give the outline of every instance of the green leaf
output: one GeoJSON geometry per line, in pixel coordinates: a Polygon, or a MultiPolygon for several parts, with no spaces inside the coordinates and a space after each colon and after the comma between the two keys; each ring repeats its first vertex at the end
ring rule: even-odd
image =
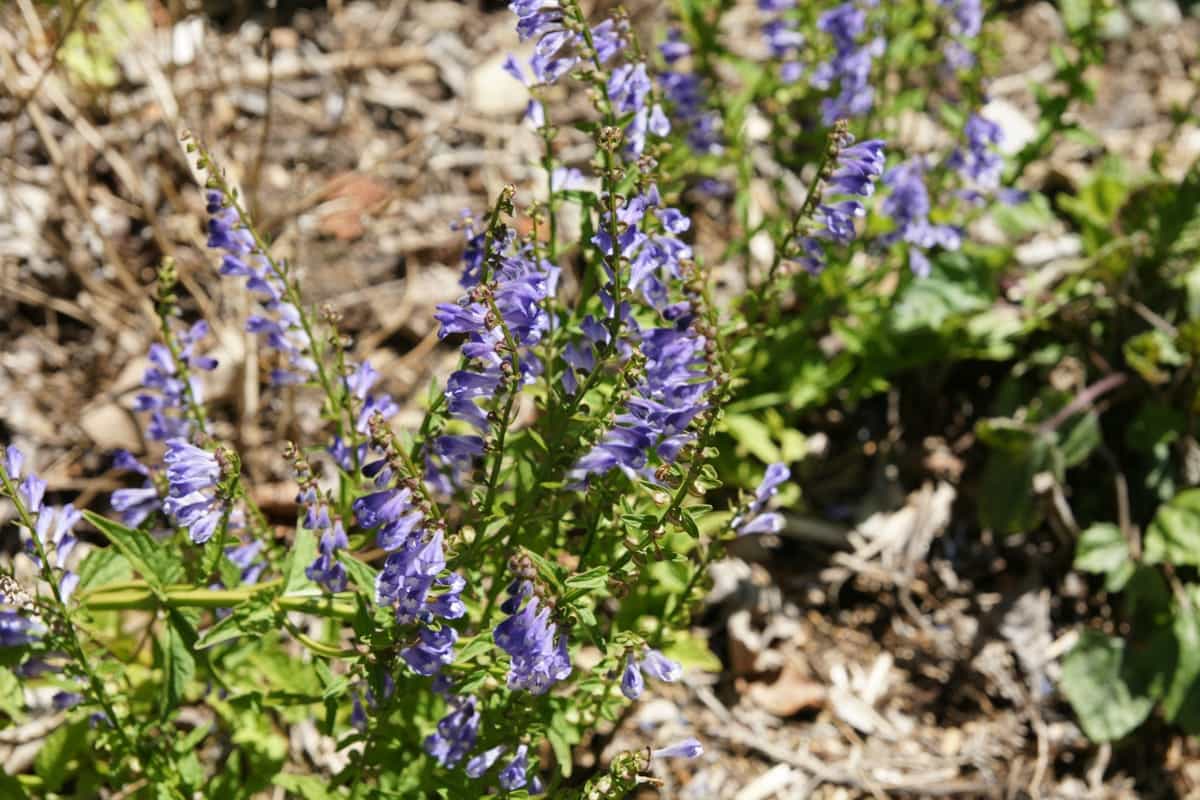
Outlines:
{"type": "Polygon", "coordinates": [[[1197,610],[1197,604],[1200,600],[1200,586],[1190,585],[1188,594],[1190,601],[1185,608],[1177,606],[1174,616],[1173,632],[1177,646],[1178,658],[1170,683],[1162,701],[1163,708],[1168,720],[1181,726],[1188,734],[1195,735],[1200,733],[1200,614],[1197,610]]]}
{"type": "Polygon", "coordinates": [[[25,718],[24,707],[24,696],[20,681],[9,669],[0,667],[0,711],[2,711],[15,721],[20,721],[25,718]]]}
{"type": "Polygon", "coordinates": [[[1102,442],[1098,415],[1093,412],[1087,412],[1068,421],[1060,430],[1058,435],[1057,448],[1060,454],[1065,468],[1070,468],[1083,463],[1102,442]]]}
{"type": "Polygon", "coordinates": [[[285,773],[281,773],[274,776],[272,783],[288,792],[292,796],[297,796],[307,800],[327,800],[338,795],[330,793],[328,779],[316,776],[285,773]]]}
{"type": "Polygon", "coordinates": [[[465,644],[458,649],[455,659],[455,663],[462,664],[468,663],[481,654],[488,651],[493,647],[493,643],[489,634],[485,632],[477,635],[467,640],[465,644]]]}
{"type": "Polygon", "coordinates": [[[1076,569],[1087,572],[1107,575],[1106,590],[1118,592],[1133,573],[1135,566],[1130,556],[1128,545],[1118,526],[1110,523],[1100,523],[1091,526],[1082,533],[1077,544],[1074,565],[1076,569]]]}
{"type": "Polygon", "coordinates": [[[686,668],[692,668],[711,673],[720,673],[724,668],[720,660],[713,652],[709,645],[707,640],[691,632],[676,633],[674,639],[670,645],[664,648],[663,653],[668,657],[677,661],[686,668]]]}
{"type": "Polygon", "coordinates": [[[782,456],[772,437],[770,430],[765,424],[755,417],[739,414],[728,414],[723,421],[724,426],[736,442],[765,464],[782,460],[782,456]]]}
{"type": "Polygon", "coordinates": [[[565,587],[569,589],[577,589],[591,591],[605,588],[608,584],[609,568],[601,566],[592,568],[584,572],[573,575],[567,578],[564,583],[565,587]]]}
{"type": "Polygon", "coordinates": [[[1060,0],[1059,4],[1063,22],[1066,26],[1068,31],[1075,32],[1082,31],[1091,23],[1092,15],[1092,5],[1091,0],[1060,0]]]}
{"type": "Polygon", "coordinates": [[[1151,564],[1164,562],[1176,565],[1191,565],[1200,566],[1200,489],[1192,489],[1179,493],[1167,504],[1160,506],[1147,531],[1144,546],[1144,562],[1151,564]]]}
{"type": "Polygon", "coordinates": [[[19,779],[0,769],[0,797],[8,798],[11,800],[28,800],[29,796],[19,779]]]}
{"type": "Polygon", "coordinates": [[[1046,438],[1007,420],[992,420],[980,424],[977,428],[980,438],[992,447],[984,468],[979,509],[981,524],[1002,534],[1016,533],[1034,528],[1039,518],[1038,510],[1033,503],[1032,481],[1035,475],[1050,468],[1052,464],[1051,450],[1046,438]]]}
{"type": "Polygon", "coordinates": [[[297,528],[294,542],[283,567],[284,585],[283,594],[305,593],[300,590],[316,590],[316,584],[304,574],[306,570],[317,557],[318,547],[317,538],[315,532],[302,528],[297,528]]]}
{"type": "Polygon", "coordinates": [[[132,577],[132,569],[128,561],[116,547],[94,548],[83,561],[79,569],[80,589],[87,590],[118,581],[127,580],[132,577]]]}
{"type": "Polygon", "coordinates": [[[564,777],[570,777],[573,766],[572,746],[581,740],[576,725],[572,724],[566,711],[559,710],[554,713],[546,733],[558,764],[564,777]]]}
{"type": "Polygon", "coordinates": [[[193,625],[178,609],[168,611],[166,632],[160,644],[163,673],[163,681],[160,699],[160,715],[164,720],[183,700],[188,684],[195,675],[195,659],[193,655],[193,649],[196,643],[196,635],[193,625]]]}
{"type": "Polygon", "coordinates": [[[354,557],[348,552],[344,550],[339,550],[337,555],[339,560],[346,569],[351,581],[367,596],[373,598],[375,594],[376,579],[378,572],[373,567],[354,557]]]}
{"type": "Polygon", "coordinates": [[[1079,718],[1081,726],[1087,735],[1095,741],[1109,741],[1121,738],[1139,726],[1153,709],[1154,698],[1142,692],[1139,680],[1130,681],[1125,641],[1088,629],[1063,660],[1060,688],[1079,718]]]}
{"type": "Polygon", "coordinates": [[[562,584],[559,578],[558,571],[553,564],[541,555],[525,547],[523,553],[529,557],[537,569],[539,574],[542,578],[550,583],[561,593],[562,584]]]}
{"type": "Polygon", "coordinates": [[[261,635],[273,627],[276,613],[271,604],[275,596],[274,591],[266,590],[252,596],[232,609],[231,613],[206,630],[195,643],[195,650],[202,650],[247,635],[261,635]]]}
{"type": "Polygon", "coordinates": [[[47,737],[34,762],[34,771],[44,782],[44,788],[49,792],[57,792],[71,775],[67,765],[86,748],[88,727],[86,719],[75,719],[62,725],[47,737]]]}
{"type": "Polygon", "coordinates": [[[183,574],[182,564],[174,557],[172,548],[164,547],[146,532],[133,529],[85,510],[82,515],[105,535],[143,577],[156,593],[161,594],[167,586],[177,581],[183,574]]]}

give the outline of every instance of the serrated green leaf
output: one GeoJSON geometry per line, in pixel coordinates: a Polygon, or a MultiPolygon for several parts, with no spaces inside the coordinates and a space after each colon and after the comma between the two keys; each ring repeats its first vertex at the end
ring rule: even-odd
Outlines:
{"type": "Polygon", "coordinates": [[[463,664],[468,663],[483,653],[488,651],[494,646],[489,634],[485,632],[472,637],[468,640],[459,648],[456,655],[455,662],[459,664],[463,664]]]}
{"type": "Polygon", "coordinates": [[[183,700],[188,684],[195,675],[195,659],[193,654],[196,638],[194,627],[188,619],[175,608],[168,612],[166,629],[160,645],[161,663],[163,674],[163,680],[160,698],[160,717],[165,719],[183,700]]]}
{"type": "Polygon", "coordinates": [[[161,594],[167,586],[177,581],[183,574],[183,568],[172,548],[164,547],[147,532],[132,529],[86,510],[82,512],[86,519],[104,534],[156,592],[161,594]]]}
{"type": "Polygon", "coordinates": [[[1147,531],[1144,544],[1144,562],[1151,564],[1165,562],[1177,565],[1200,565],[1200,489],[1192,489],[1179,493],[1168,503],[1159,507],[1147,531]]]}
{"type": "Polygon", "coordinates": [[[132,577],[132,566],[116,547],[99,547],[92,550],[82,562],[78,571],[80,580],[79,589],[84,591],[122,580],[127,580],[132,577]]]}
{"type": "Polygon", "coordinates": [[[375,595],[375,588],[378,572],[373,567],[354,557],[348,551],[342,550],[336,555],[345,568],[353,584],[362,592],[372,599],[375,595]]]}
{"type": "Polygon", "coordinates": [[[609,571],[607,567],[594,567],[583,572],[569,576],[564,582],[565,587],[569,589],[594,590],[601,589],[607,586],[609,571]]]}

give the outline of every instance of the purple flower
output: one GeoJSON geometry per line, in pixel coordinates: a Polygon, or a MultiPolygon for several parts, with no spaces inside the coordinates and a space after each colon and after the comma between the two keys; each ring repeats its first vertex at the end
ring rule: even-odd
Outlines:
{"type": "Polygon", "coordinates": [[[513,759],[499,773],[499,784],[506,791],[511,791],[525,787],[527,780],[527,756],[528,746],[522,743],[517,749],[513,759]]]}
{"type": "Polygon", "coordinates": [[[544,694],[553,684],[566,678],[572,670],[565,635],[559,635],[556,624],[550,621],[550,608],[540,607],[539,597],[533,596],[525,605],[524,609],[512,611],[510,616],[497,625],[493,633],[494,642],[511,657],[507,683],[510,689],[525,689],[536,695],[544,694]]]}
{"type": "Polygon", "coordinates": [[[24,616],[16,612],[4,610],[0,610],[0,647],[22,647],[35,641],[39,638],[41,631],[40,626],[24,616]]]}
{"type": "Polygon", "coordinates": [[[695,738],[689,738],[682,741],[664,748],[653,750],[650,755],[654,758],[679,758],[693,759],[699,757],[703,752],[703,747],[695,738]]]}
{"type": "Polygon", "coordinates": [[[948,250],[957,250],[961,243],[961,233],[958,228],[947,225],[936,225],[929,222],[930,201],[923,177],[923,164],[918,158],[891,169],[883,178],[883,182],[891,188],[891,194],[881,203],[881,210],[896,223],[896,230],[880,238],[885,247],[901,240],[910,244],[909,257],[911,270],[919,277],[928,276],[929,264],[924,252],[935,246],[940,246],[948,250]]]}
{"type": "Polygon", "coordinates": [[[790,478],[790,470],[782,462],[769,465],[761,483],[756,490],[754,498],[742,512],[735,516],[731,523],[731,527],[739,536],[752,534],[775,533],[782,529],[784,522],[783,517],[775,512],[765,512],[771,500],[778,492],[778,488],[790,478]]]}
{"type": "Polygon", "coordinates": [[[684,39],[681,30],[676,27],[670,27],[667,32],[666,39],[659,46],[659,52],[667,64],[673,64],[677,61],[690,55],[691,49],[684,39]]]}
{"type": "MultiPolygon", "coordinates": [[[[69,600],[79,581],[79,576],[67,569],[67,561],[77,542],[73,529],[82,518],[82,514],[71,503],[60,507],[43,505],[46,482],[30,471],[20,483],[17,491],[26,510],[34,519],[34,529],[28,531],[30,538],[23,541],[27,553],[39,568],[48,567],[59,573],[58,590],[63,603],[69,600]],[[41,553],[49,559],[49,564],[42,564],[41,553]]],[[[14,446],[10,445],[5,452],[4,471],[10,481],[14,481],[20,476],[25,460],[24,455],[14,446]]]]}
{"type": "Polygon", "coordinates": [[[499,262],[486,286],[477,285],[483,274],[484,258],[469,239],[462,284],[473,290],[457,303],[438,305],[435,315],[441,325],[439,337],[465,333],[467,338],[462,348],[468,366],[451,374],[445,392],[449,414],[474,426],[481,434],[487,434],[493,426],[481,401],[490,408],[499,407],[499,397],[536,379],[542,373],[542,364],[533,350],[550,328],[550,318],[543,303],[555,294],[560,270],[548,261],[536,259],[529,248],[514,248],[508,256],[501,255],[510,245],[494,249],[491,258],[499,262]],[[517,347],[516,353],[508,351],[509,337],[517,347]],[[515,381],[509,381],[509,374],[517,376],[515,381]]]}
{"type": "Polygon", "coordinates": [[[812,235],[801,237],[799,241],[801,252],[791,256],[808,271],[815,274],[823,269],[825,261],[823,241],[831,241],[838,244],[850,244],[857,237],[855,220],[866,215],[865,207],[857,200],[833,200],[836,196],[847,195],[866,197],[873,195],[875,180],[882,174],[885,161],[884,151],[885,143],[881,140],[870,140],[855,144],[852,135],[846,133],[839,145],[838,155],[832,172],[822,188],[821,203],[815,211],[814,220],[822,226],[812,235]]]}
{"type": "Polygon", "coordinates": [[[24,462],[24,454],[14,445],[8,445],[5,450],[4,469],[9,480],[15,482],[20,479],[21,469],[24,462]]]}
{"type": "Polygon", "coordinates": [[[451,709],[439,722],[435,732],[426,737],[424,744],[425,752],[435,759],[442,767],[452,767],[458,764],[475,745],[481,718],[475,698],[471,697],[464,698],[455,696],[449,700],[451,709]]]}
{"type": "Polygon", "coordinates": [[[279,353],[285,366],[272,370],[272,381],[276,386],[302,382],[318,370],[308,351],[308,344],[303,329],[301,311],[286,298],[286,286],[266,257],[258,248],[250,231],[242,226],[236,209],[226,206],[224,194],[211,189],[207,194],[209,247],[225,251],[219,271],[222,275],[246,278],[246,288],[257,295],[265,313],[252,315],[246,320],[246,330],[263,338],[271,349],[279,353]]]}
{"type": "Polygon", "coordinates": [[[625,697],[631,700],[635,700],[640,697],[644,689],[644,680],[641,671],[636,663],[631,656],[627,656],[626,663],[621,682],[621,690],[625,697]]]}
{"type": "Polygon", "coordinates": [[[226,502],[219,496],[218,489],[222,471],[216,456],[181,439],[168,440],[164,461],[167,466],[168,495],[163,504],[163,509],[175,524],[188,529],[191,540],[197,544],[203,544],[213,536],[226,510],[226,502]]]}
{"type": "Polygon", "coordinates": [[[370,394],[370,390],[379,378],[379,374],[368,361],[363,361],[345,381],[345,385],[351,396],[361,404],[356,417],[356,431],[360,434],[367,434],[370,420],[377,412],[386,420],[396,415],[401,409],[387,393],[370,394]]]}
{"type": "Polygon", "coordinates": [[[679,663],[668,658],[656,649],[649,649],[641,660],[641,669],[651,676],[663,682],[677,682],[682,674],[682,669],[679,663]]]}
{"type": "Polygon", "coordinates": [[[973,114],[967,121],[964,131],[967,141],[967,149],[957,148],[947,162],[949,166],[959,171],[962,176],[984,191],[998,189],[1003,168],[1003,158],[992,148],[1001,143],[1003,136],[1002,129],[995,123],[977,114],[973,114]]]}
{"type": "MultiPolygon", "coordinates": [[[[537,84],[552,84],[582,61],[582,49],[587,43],[582,33],[575,33],[566,27],[562,10],[554,0],[514,0],[508,7],[518,16],[517,29],[520,40],[537,39],[529,66],[537,84]]],[[[610,19],[591,28],[591,39],[601,64],[606,62],[624,47],[624,23],[620,27],[610,19]]],[[[504,68],[525,85],[530,85],[513,57],[509,55],[504,68]]]]}
{"type": "Polygon", "coordinates": [[[975,56],[970,47],[970,42],[976,38],[982,30],[983,10],[981,0],[939,0],[939,5],[950,10],[951,14],[949,29],[953,38],[947,41],[943,48],[943,52],[950,67],[957,70],[971,68],[976,62],[975,56]]]}
{"type": "Polygon", "coordinates": [[[151,471],[126,450],[120,450],[114,455],[113,466],[119,469],[138,473],[146,478],[141,488],[127,488],[114,491],[110,497],[110,503],[114,510],[120,512],[122,522],[131,527],[137,527],[148,517],[162,508],[162,500],[158,489],[151,478],[151,471]]]}
{"type": "Polygon", "coordinates": [[[831,125],[839,119],[864,115],[872,108],[874,95],[870,80],[873,57],[882,53],[883,43],[879,38],[860,47],[859,40],[866,30],[866,14],[852,2],[846,2],[822,14],[818,20],[818,29],[832,36],[836,52],[830,60],[818,65],[810,80],[813,87],[824,90],[838,87],[838,94],[822,100],[822,111],[825,124],[831,125]]]}
{"type": "Polygon", "coordinates": [[[413,671],[425,676],[432,676],[438,673],[443,666],[452,663],[454,658],[453,647],[458,638],[457,631],[447,626],[443,626],[435,630],[427,627],[420,628],[418,643],[401,650],[400,655],[413,671]]]}
{"type": "Polygon", "coordinates": [[[263,546],[262,540],[252,540],[252,541],[226,548],[225,555],[231,562],[241,570],[240,576],[242,584],[249,585],[256,583],[266,567],[266,562],[260,557],[263,546]]]}
{"type": "Polygon", "coordinates": [[[503,745],[497,745],[473,757],[469,760],[465,770],[466,774],[470,777],[476,779],[480,777],[490,769],[507,748],[503,745]]]}

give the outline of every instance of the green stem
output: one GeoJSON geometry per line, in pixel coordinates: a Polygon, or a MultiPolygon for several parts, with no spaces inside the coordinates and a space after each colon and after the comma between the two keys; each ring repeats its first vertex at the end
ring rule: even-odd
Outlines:
{"type": "MultiPolygon", "coordinates": [[[[90,610],[153,610],[161,606],[168,608],[234,608],[259,593],[272,590],[282,584],[281,578],[272,581],[231,589],[211,589],[188,586],[174,586],[166,588],[161,602],[146,585],[137,586],[130,582],[103,587],[80,597],[80,607],[90,610]]],[[[275,599],[274,604],[283,611],[296,611],[324,617],[347,620],[355,617],[358,608],[352,603],[343,601],[352,597],[351,592],[332,596],[316,595],[285,595],[275,599]]]]}
{"type": "Polygon", "coordinates": [[[134,744],[122,726],[103,684],[94,670],[79,639],[69,607],[61,594],[58,582],[53,574],[44,546],[37,534],[36,520],[26,507],[6,469],[0,464],[0,483],[13,504],[22,523],[27,529],[36,549],[40,564],[42,578],[50,587],[58,613],[64,622],[67,649],[72,659],[84,673],[94,702],[101,707],[127,753],[132,756],[136,751],[134,744]]]}

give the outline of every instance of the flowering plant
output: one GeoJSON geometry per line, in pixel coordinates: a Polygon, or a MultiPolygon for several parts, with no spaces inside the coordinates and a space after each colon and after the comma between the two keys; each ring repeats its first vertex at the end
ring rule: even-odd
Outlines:
{"type": "MultiPolygon", "coordinates": [[[[328,440],[278,444],[295,473],[297,516],[284,525],[257,506],[241,456],[212,434],[203,374],[214,368],[203,320],[184,325],[175,265],[161,265],[156,294],[162,342],[153,346],[136,407],[156,448],[140,459],[123,452],[113,460],[131,479],[109,499],[119,519],[47,504],[33,454],[8,446],[0,477],[40,580],[35,588],[7,581],[0,633],[11,676],[51,682],[67,715],[59,753],[63,765],[88,746],[105,757],[78,770],[75,786],[146,784],[161,797],[248,796],[272,784],[306,797],[533,795],[620,798],[647,779],[658,759],[701,757],[700,736],[621,754],[601,769],[578,776],[572,749],[656,683],[680,681],[707,569],[734,537],[776,534],[786,525],[775,503],[793,459],[746,460],[729,469],[729,409],[789,370],[762,371],[763,355],[792,347],[811,364],[813,319],[828,323],[850,283],[909,285],[954,268],[968,221],[989,204],[1023,199],[1006,188],[1001,129],[981,112],[981,5],[965,0],[905,4],[757,2],[762,50],[731,53],[720,37],[729,3],[688,4],[655,49],[639,43],[624,15],[589,21],[575,0],[513,0],[517,31],[533,56],[507,60],[506,70],[530,89],[526,118],[545,142],[543,191],[504,189],[485,212],[455,222],[465,239],[460,299],[436,308],[439,336],[461,356],[413,430],[393,425],[399,404],[376,388],[380,375],[367,359],[355,363],[336,314],[305,302],[298,268],[275,258],[228,176],[199,141],[185,140],[205,183],[208,243],[221,276],[242,282],[257,304],[244,326],[265,345],[271,385],[321,393],[328,440]],[[945,109],[953,146],[921,151],[898,137],[902,95],[888,79],[902,73],[913,81],[941,75],[962,101],[945,109]],[[345,756],[337,771],[321,778],[283,772],[274,720],[314,719],[345,756]],[[588,164],[562,164],[554,99],[583,87],[593,114],[577,125],[593,145],[588,164]],[[698,258],[694,236],[702,221],[716,219],[735,231],[718,265],[698,258]],[[107,541],[78,563],[70,558],[84,517],[107,541]],[[718,292],[713,270],[740,261],[741,290],[718,292]],[[735,87],[724,86],[726,62],[745,67],[735,87]],[[145,635],[126,646],[120,635],[136,619],[145,635]],[[925,31],[919,47],[896,33],[925,31]],[[756,489],[742,494],[722,489],[725,481],[756,489]],[[203,723],[183,709],[204,706],[203,723]],[[770,202],[750,201],[766,185],[770,202]]],[[[47,770],[38,787],[58,792],[67,778],[47,770]]]]}

